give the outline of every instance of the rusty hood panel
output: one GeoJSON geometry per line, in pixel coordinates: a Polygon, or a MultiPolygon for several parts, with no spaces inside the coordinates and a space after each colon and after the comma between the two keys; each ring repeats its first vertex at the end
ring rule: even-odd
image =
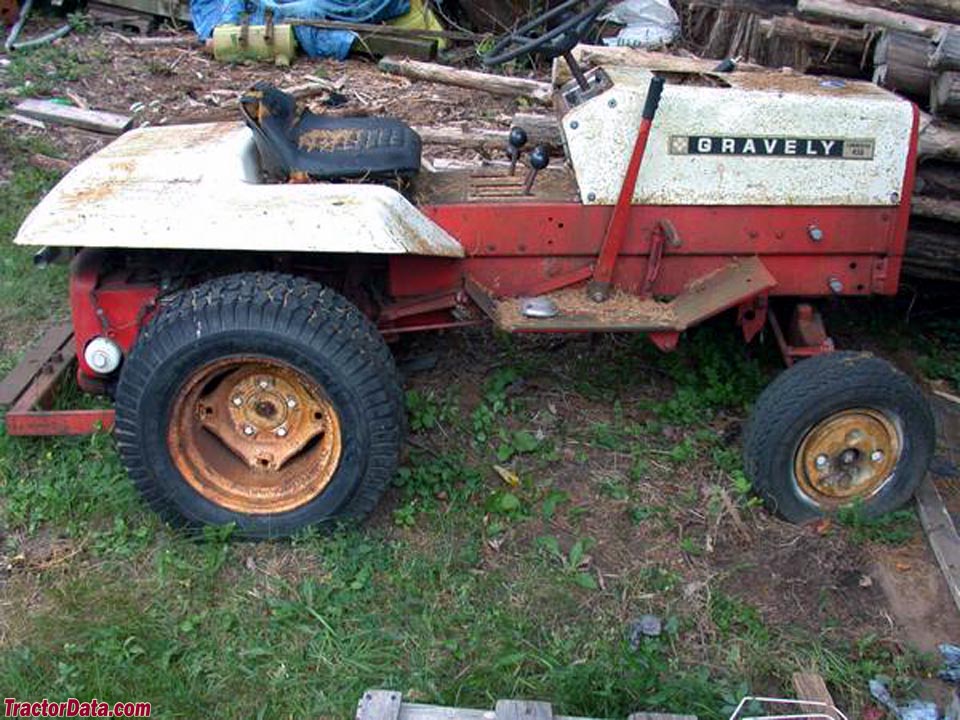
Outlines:
{"type": "Polygon", "coordinates": [[[231,122],[137,129],[126,134],[70,171],[30,214],[14,241],[22,245],[166,249],[246,250],[394,254],[463,257],[463,247],[445,231],[423,215],[396,190],[377,184],[257,184],[255,147],[249,130],[241,123],[231,122]]]}

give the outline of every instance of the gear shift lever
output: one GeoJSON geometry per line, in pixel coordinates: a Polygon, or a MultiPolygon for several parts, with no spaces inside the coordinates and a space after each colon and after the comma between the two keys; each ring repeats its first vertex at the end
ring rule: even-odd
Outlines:
{"type": "Polygon", "coordinates": [[[526,178],[524,189],[524,195],[530,195],[535,180],[539,172],[546,168],[549,164],[549,156],[546,147],[542,145],[537,145],[531,152],[529,156],[529,161],[530,169],[526,178]]]}
{"type": "Polygon", "coordinates": [[[510,167],[510,175],[514,175],[523,147],[528,142],[528,136],[525,130],[520,127],[513,127],[509,134],[507,152],[511,162],[510,167]]]}

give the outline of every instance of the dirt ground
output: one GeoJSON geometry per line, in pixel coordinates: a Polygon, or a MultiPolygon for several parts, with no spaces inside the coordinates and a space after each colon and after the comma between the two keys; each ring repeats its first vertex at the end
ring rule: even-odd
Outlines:
{"type": "MultiPolygon", "coordinates": [[[[507,129],[518,104],[515,100],[463,89],[418,82],[379,72],[374,60],[352,59],[345,62],[299,58],[289,67],[221,63],[201,51],[191,48],[130,46],[120,33],[104,30],[91,35],[71,35],[56,44],[57,50],[75,56],[81,77],[56,83],[61,93],[73,102],[87,103],[91,108],[133,116],[135,127],[241,119],[237,102],[241,94],[263,81],[284,89],[296,88],[321,79],[337,86],[336,110],[327,110],[322,104],[330,99],[330,92],[313,95],[307,102],[313,111],[352,115],[390,115],[414,125],[453,124],[507,129]]],[[[58,126],[46,134],[69,160],[80,160],[109,142],[109,137],[58,126]]],[[[425,148],[426,157],[450,157],[452,148],[425,148]]],[[[4,118],[3,128],[23,132],[25,127],[4,118]]],[[[464,157],[464,152],[454,150],[452,155],[464,157]]],[[[52,65],[43,72],[57,73],[52,65]]],[[[38,20],[37,30],[47,24],[38,20]]]]}
{"type": "MultiPolygon", "coordinates": [[[[630,456],[585,442],[576,430],[614,421],[610,397],[593,400],[566,389],[592,348],[586,340],[527,347],[526,352],[550,352],[552,368],[525,375],[522,393],[533,426],[546,436],[563,438],[558,451],[563,461],[551,473],[551,490],[566,494],[570,506],[586,508],[573,523],[566,516],[527,522],[485,549],[484,561],[493,566],[507,562],[511,550],[547,533],[557,536],[565,547],[582,535],[596,539],[588,562],[599,583],[658,567],[680,577],[682,601],[693,607],[708,604],[712,587],[756,606],[767,626],[793,626],[814,634],[829,633],[852,641],[874,635],[891,644],[933,653],[940,642],[960,642],[960,617],[921,533],[903,547],[852,543],[846,536],[816,527],[791,526],[756,508],[742,509],[732,501],[709,457],[678,467],[651,460],[647,472],[654,481],[640,484],[632,503],[663,508],[677,530],[665,534],[657,524],[632,524],[615,497],[598,506],[598,487],[627,477],[630,456]],[[689,503],[677,504],[671,498],[692,493],[689,503]],[[719,508],[710,514],[703,509],[712,504],[719,508]]],[[[316,76],[335,83],[346,103],[337,111],[394,115],[412,124],[458,124],[507,129],[518,102],[482,93],[410,81],[380,73],[371,61],[353,59],[344,63],[298,59],[291,68],[222,64],[196,50],[180,48],[133,48],[113,31],[67,37],[57,49],[73,55],[85,70],[77,79],[57,82],[56,93],[99,109],[133,115],[138,126],[239,118],[237,97],[256,82],[266,81],[287,88],[308,83],[316,76]]],[[[418,340],[401,349],[400,363],[425,355],[437,358],[434,367],[408,374],[410,388],[441,395],[456,387],[458,405],[464,415],[477,405],[484,378],[506,361],[490,349],[489,334],[463,333],[418,340]]],[[[3,132],[44,137],[67,162],[76,163],[105,145],[111,138],[51,125],[43,132],[4,117],[0,122],[3,132]]],[[[650,403],[669,397],[671,385],[655,367],[640,368],[646,373],[642,399],[650,403]]],[[[743,417],[720,414],[711,420],[709,430],[735,444],[743,417]]],[[[620,397],[625,422],[640,423],[651,417],[643,402],[629,393],[620,397]]],[[[389,532],[406,533],[391,527],[391,513],[402,501],[393,491],[371,522],[389,532]]],[[[457,437],[434,433],[420,441],[436,454],[460,444],[457,437]]],[[[282,567],[276,546],[254,549],[250,562],[282,567]]],[[[479,159],[475,152],[428,146],[426,156],[479,159]]],[[[23,541],[26,554],[47,555],[42,537],[23,541]]],[[[666,426],[662,432],[665,447],[680,440],[683,430],[666,426]]],[[[623,621],[635,611],[637,598],[623,598],[623,621]]],[[[606,344],[599,352],[614,353],[617,344],[606,344]]],[[[0,179],[8,175],[0,156],[0,179]]],[[[712,631],[706,624],[700,631],[707,637],[712,631]]],[[[316,109],[325,96],[313,98],[316,109]]]]}

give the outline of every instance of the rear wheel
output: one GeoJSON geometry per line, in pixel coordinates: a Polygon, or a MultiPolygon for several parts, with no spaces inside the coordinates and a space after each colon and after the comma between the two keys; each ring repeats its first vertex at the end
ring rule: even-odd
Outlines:
{"type": "Polygon", "coordinates": [[[757,491],[771,508],[790,521],[800,522],[823,516],[846,506],[860,504],[867,515],[879,515],[896,509],[908,501],[924,476],[934,449],[935,431],[932,415],[921,390],[905,375],[886,362],[866,353],[836,352],[804,360],[783,373],[760,395],[744,434],[745,470],[757,491]]]}
{"type": "Polygon", "coordinates": [[[198,525],[235,523],[241,534],[253,537],[283,536],[309,525],[334,519],[361,516],[370,511],[391,478],[398,462],[403,420],[402,394],[392,358],[377,330],[347,300],[315,283],[285,275],[261,273],[222,277],[184,292],[163,308],[143,332],[124,367],[117,393],[117,442],[129,474],[148,500],[168,518],[198,525]]]}

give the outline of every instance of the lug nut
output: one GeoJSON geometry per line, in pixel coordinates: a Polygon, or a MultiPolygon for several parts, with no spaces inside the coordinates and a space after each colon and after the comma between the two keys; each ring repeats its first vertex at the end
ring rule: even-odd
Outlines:
{"type": "Polygon", "coordinates": [[[277,436],[282,438],[286,436],[288,431],[285,427],[279,427],[275,432],[277,436]]]}
{"type": "Polygon", "coordinates": [[[829,463],[829,459],[826,454],[822,454],[817,456],[815,460],[815,464],[817,468],[822,469],[826,467],[829,463]]]}
{"type": "Polygon", "coordinates": [[[270,386],[269,385],[268,381],[265,379],[261,379],[258,384],[261,389],[266,389],[270,386]]]}
{"type": "Polygon", "coordinates": [[[243,433],[247,436],[251,436],[255,434],[255,428],[249,425],[246,425],[243,429],[243,433]]]}
{"type": "Polygon", "coordinates": [[[880,450],[876,450],[871,453],[870,457],[873,462],[877,463],[882,462],[885,456],[884,453],[880,450]]]}
{"type": "Polygon", "coordinates": [[[288,408],[292,409],[296,407],[297,406],[297,402],[295,398],[290,396],[287,400],[287,404],[288,408]]]}
{"type": "Polygon", "coordinates": [[[852,449],[845,449],[841,455],[841,462],[846,465],[851,464],[857,460],[858,454],[856,450],[852,449]]]}
{"type": "Polygon", "coordinates": [[[238,396],[233,397],[232,401],[233,405],[237,406],[238,407],[242,405],[244,401],[243,402],[243,397],[238,395],[238,396]]]}

